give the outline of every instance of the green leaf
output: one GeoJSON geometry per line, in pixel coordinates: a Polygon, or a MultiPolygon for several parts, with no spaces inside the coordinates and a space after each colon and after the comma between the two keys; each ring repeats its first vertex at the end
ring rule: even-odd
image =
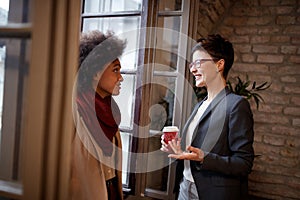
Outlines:
{"type": "Polygon", "coordinates": [[[252,89],[255,89],[256,83],[256,81],[254,81],[252,87],[252,89]]]}

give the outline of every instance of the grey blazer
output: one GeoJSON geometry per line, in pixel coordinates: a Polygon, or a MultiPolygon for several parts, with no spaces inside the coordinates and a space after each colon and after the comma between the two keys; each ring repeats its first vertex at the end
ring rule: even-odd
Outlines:
{"type": "MultiPolygon", "coordinates": [[[[247,199],[248,195],[248,175],[251,171],[254,157],[253,144],[253,116],[248,101],[244,98],[230,92],[227,87],[215,97],[198,122],[198,126],[194,131],[191,145],[195,147],[200,148],[206,153],[202,163],[195,161],[190,161],[191,171],[197,188],[199,199],[210,200],[210,199],[217,200],[221,199],[224,200],[235,200],[247,199]]],[[[197,104],[182,131],[182,149],[185,149],[185,142],[186,132],[199,107],[204,102],[202,101],[197,104]]],[[[176,174],[175,191],[178,191],[183,175],[183,170],[184,166],[182,160],[178,160],[176,174]]]]}

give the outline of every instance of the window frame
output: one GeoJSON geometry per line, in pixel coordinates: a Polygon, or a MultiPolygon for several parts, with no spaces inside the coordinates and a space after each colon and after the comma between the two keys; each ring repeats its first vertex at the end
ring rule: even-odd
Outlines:
{"type": "MultiPolygon", "coordinates": [[[[0,38],[31,38],[30,61],[28,80],[26,105],[22,107],[28,115],[23,119],[25,127],[22,127],[22,180],[19,184],[12,181],[0,180],[0,196],[8,198],[19,199],[68,199],[68,190],[70,179],[70,149],[74,127],[72,115],[72,105],[71,101],[75,74],[78,57],[78,53],[80,16],[80,1],[58,0],[46,0],[42,1],[34,0],[27,5],[30,10],[35,10],[32,19],[32,24],[8,24],[0,26],[0,38]]],[[[11,1],[18,4],[15,8],[19,8],[21,2],[11,1]]],[[[22,0],[28,3],[28,0],[22,0]]]]}
{"type": "MultiPolygon", "coordinates": [[[[142,0],[142,10],[141,11],[112,12],[84,14],[84,6],[85,0],[82,0],[81,15],[81,32],[83,27],[83,18],[104,17],[137,16],[141,16],[141,29],[148,27],[156,27],[156,24],[159,16],[180,16],[185,15],[184,19],[181,23],[185,27],[181,27],[182,33],[190,37],[195,38],[196,34],[197,20],[194,20],[192,16],[196,16],[197,12],[198,4],[197,0],[182,0],[182,6],[183,6],[181,11],[158,11],[157,1],[142,0]]],[[[149,67],[139,67],[135,70],[122,70],[122,74],[136,75],[136,88],[143,86],[143,89],[136,91],[134,113],[134,124],[148,124],[148,112],[151,103],[149,99],[152,89],[149,85],[145,84],[147,81],[151,80],[153,75],[157,75],[177,77],[178,82],[185,83],[185,79],[191,82],[192,79],[187,68],[182,68],[175,72],[160,72],[154,71],[150,64],[149,67]],[[178,76],[179,73],[185,76],[178,76]]],[[[173,197],[173,193],[175,166],[172,164],[169,169],[168,191],[162,192],[146,188],[146,173],[128,173],[129,181],[128,185],[123,185],[123,190],[125,193],[132,194],[136,196],[145,196],[162,199],[169,199],[173,197]]],[[[138,66],[143,66],[153,62],[154,56],[153,47],[155,47],[155,42],[154,40],[156,32],[155,28],[151,28],[141,32],[139,44],[140,48],[138,58],[138,66]]],[[[180,126],[184,124],[193,106],[190,102],[192,102],[193,90],[185,84],[177,86],[177,90],[181,90],[183,91],[178,97],[182,102],[182,109],[178,108],[178,106],[174,106],[175,117],[173,121],[176,125],[180,126]]],[[[137,136],[132,138],[132,145],[131,152],[139,153],[148,151],[149,142],[141,137],[137,136]]],[[[192,44],[192,41],[188,40],[180,44],[178,53],[182,55],[189,55],[192,44]]],[[[150,131],[138,126],[134,126],[133,130],[129,130],[120,128],[124,132],[133,131],[133,136],[138,133],[141,134],[146,132],[150,133],[150,131]]],[[[178,62],[181,66],[185,66],[186,62],[182,59],[178,62]]],[[[130,167],[132,170],[137,167],[135,162],[132,162],[130,167]]],[[[130,157],[131,160],[136,160],[136,157],[130,157]]],[[[147,158],[144,162],[147,163],[147,158]]]]}

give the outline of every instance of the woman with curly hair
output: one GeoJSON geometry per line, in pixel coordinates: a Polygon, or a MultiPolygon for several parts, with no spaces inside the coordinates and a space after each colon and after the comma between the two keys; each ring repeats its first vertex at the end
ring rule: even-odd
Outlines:
{"type": "Polygon", "coordinates": [[[119,39],[110,32],[104,34],[99,31],[92,31],[87,33],[82,34],[80,40],[80,47],[79,68],[76,85],[73,97],[73,112],[76,129],[76,133],[73,138],[72,147],[71,187],[71,199],[84,199],[119,200],[123,200],[121,175],[122,163],[122,151],[119,127],[121,117],[119,108],[112,96],[120,94],[121,84],[123,78],[120,72],[121,66],[119,59],[127,43],[119,39]]]}

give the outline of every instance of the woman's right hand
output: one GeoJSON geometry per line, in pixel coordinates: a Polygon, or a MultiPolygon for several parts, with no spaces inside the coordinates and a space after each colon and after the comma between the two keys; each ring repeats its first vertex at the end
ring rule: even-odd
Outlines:
{"type": "MultiPolygon", "coordinates": [[[[162,135],[161,138],[161,145],[162,143],[160,150],[164,152],[172,154],[176,152],[173,151],[173,149],[170,145],[170,144],[169,144],[165,143],[164,139],[164,135],[162,135]]],[[[177,135],[175,139],[173,139],[173,144],[174,144],[174,143],[178,145],[180,149],[181,138],[177,138],[177,135]]],[[[172,141],[169,141],[169,143],[171,143],[172,141]]]]}

